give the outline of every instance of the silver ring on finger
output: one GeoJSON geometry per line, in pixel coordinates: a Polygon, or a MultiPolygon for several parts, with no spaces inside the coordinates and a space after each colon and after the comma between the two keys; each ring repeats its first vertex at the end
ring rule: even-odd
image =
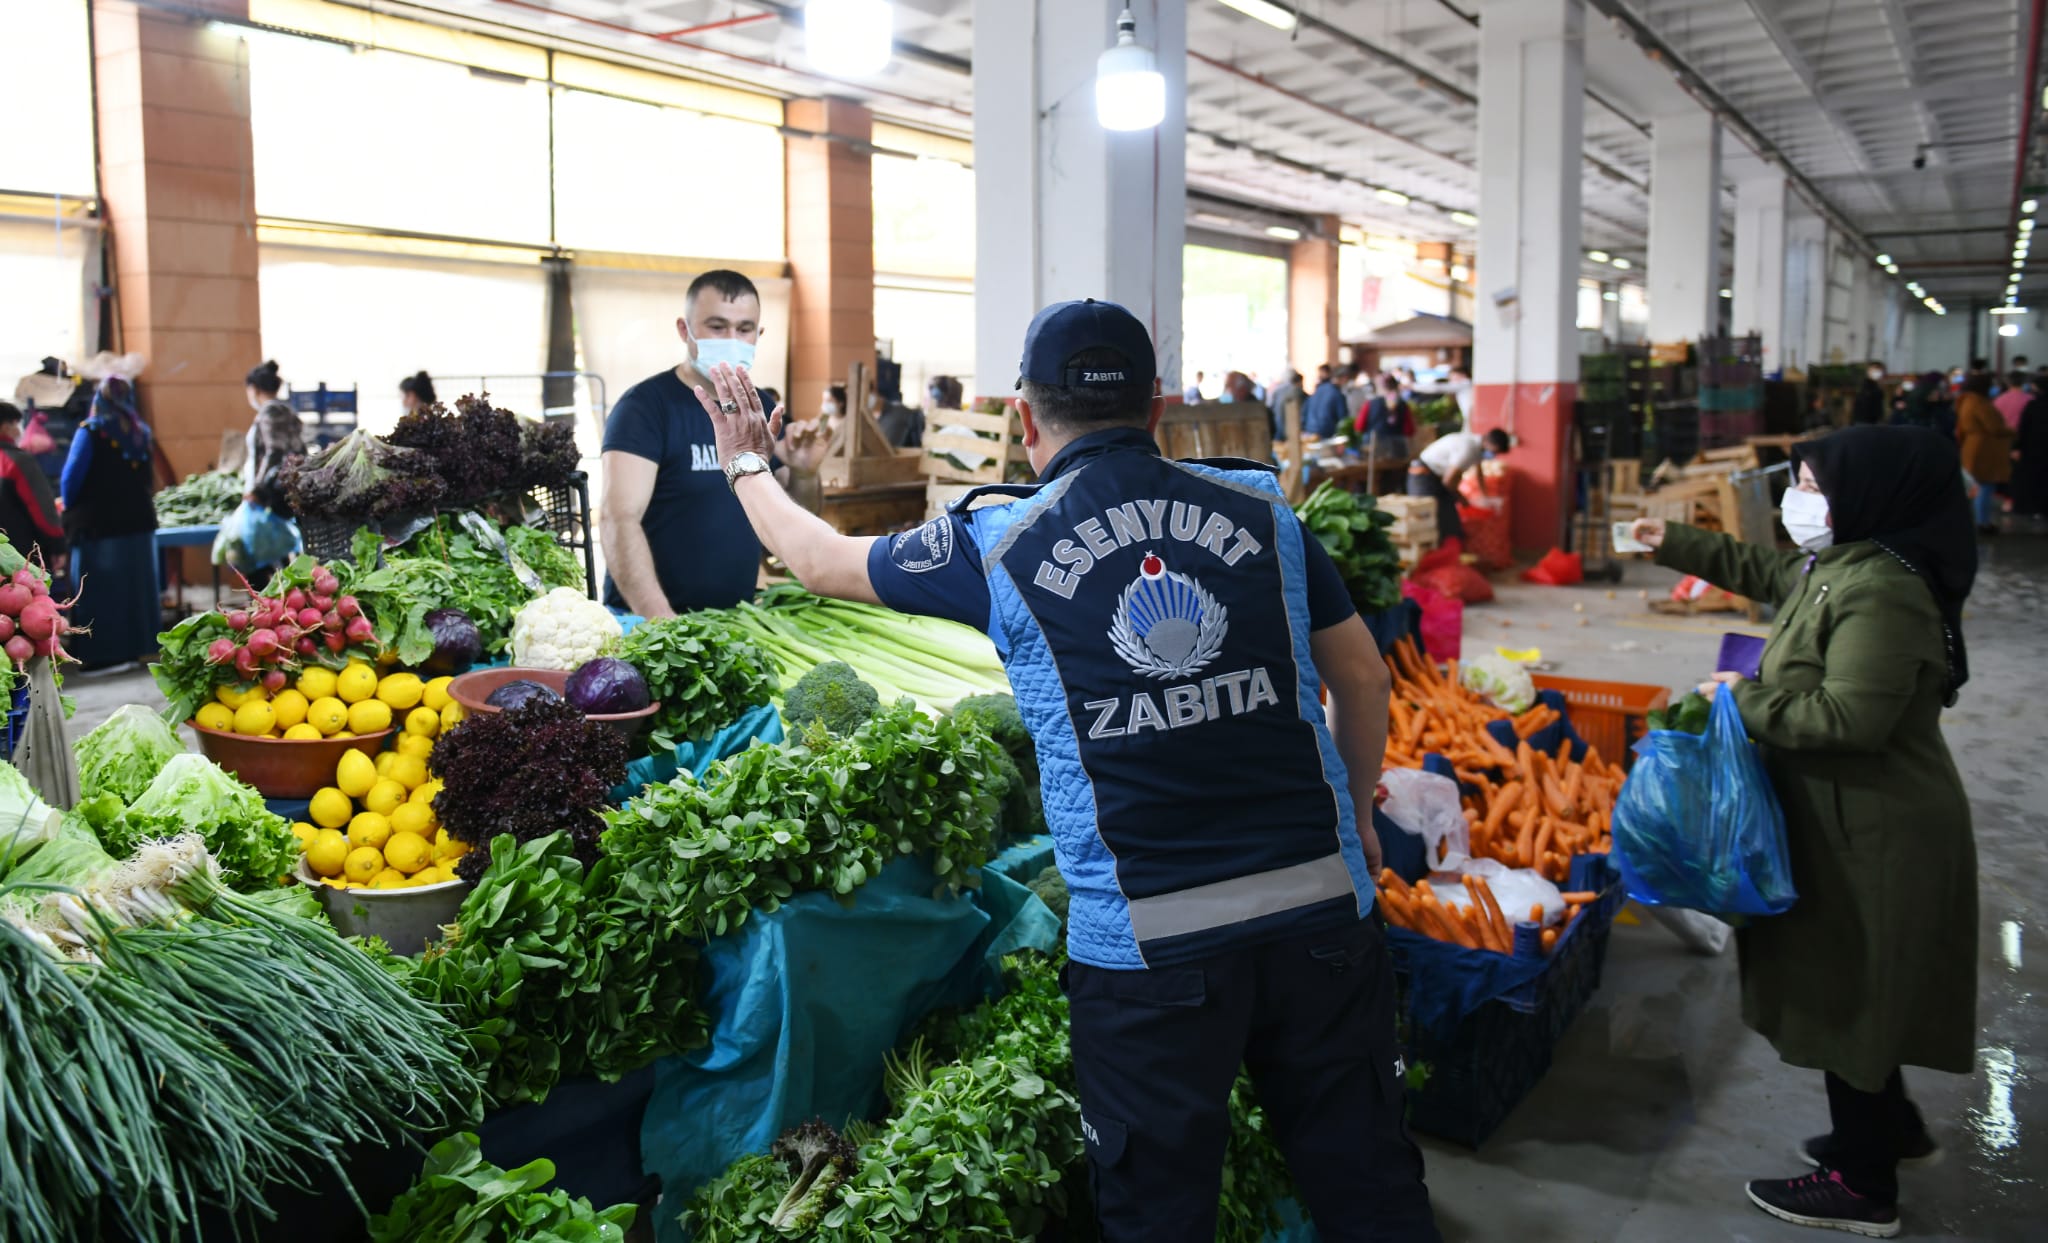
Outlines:
{"type": "Polygon", "coordinates": [[[730,400],[721,400],[717,403],[720,411],[727,414],[737,413],[740,408],[737,402],[730,400]]]}

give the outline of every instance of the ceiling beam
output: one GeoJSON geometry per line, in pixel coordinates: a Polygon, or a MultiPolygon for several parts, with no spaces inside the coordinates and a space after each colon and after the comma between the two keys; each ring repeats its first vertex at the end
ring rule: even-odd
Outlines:
{"type": "MultiPolygon", "coordinates": [[[[1898,57],[1909,94],[1916,91],[1919,83],[1912,32],[1904,13],[1901,0],[1879,0],[1879,6],[1888,36],[1898,57]]],[[[1924,144],[1931,146],[1939,145],[1938,140],[1947,138],[1938,119],[1924,101],[1913,99],[1911,105],[1919,120],[1924,144]]],[[[1947,162],[1944,156],[1940,180],[1950,213],[1958,210],[1960,200],[1947,162]]]]}
{"type": "MultiPolygon", "coordinates": [[[[1874,173],[1874,162],[1869,152],[1828,101],[1817,74],[1764,0],[1747,0],[1747,6],[1788,66],[1813,97],[1821,112],[1864,173],[1874,173]]],[[[1869,184],[1889,214],[1899,214],[1896,202],[1874,177],[1869,184]]]]}

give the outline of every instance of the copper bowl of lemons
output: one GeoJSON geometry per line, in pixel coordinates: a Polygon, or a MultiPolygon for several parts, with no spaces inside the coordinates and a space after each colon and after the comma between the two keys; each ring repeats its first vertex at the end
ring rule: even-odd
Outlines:
{"type": "Polygon", "coordinates": [[[258,683],[218,687],[214,701],[202,706],[188,723],[197,735],[202,753],[270,799],[304,799],[331,783],[344,754],[358,754],[370,763],[396,735],[395,749],[414,754],[422,763],[438,733],[464,718],[467,712],[447,694],[448,678],[425,680],[407,670],[381,673],[369,663],[354,662],[340,671],[310,665],[273,693],[258,683]]]}

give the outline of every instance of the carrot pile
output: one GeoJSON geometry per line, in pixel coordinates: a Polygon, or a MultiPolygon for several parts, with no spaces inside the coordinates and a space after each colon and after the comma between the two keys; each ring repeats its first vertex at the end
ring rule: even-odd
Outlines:
{"type": "MultiPolygon", "coordinates": [[[[1574,855],[1609,851],[1614,804],[1626,774],[1589,747],[1581,760],[1557,759],[1532,747],[1527,739],[1559,720],[1556,710],[1541,704],[1515,716],[1460,685],[1456,661],[1441,670],[1405,638],[1387,654],[1394,680],[1386,766],[1420,768],[1427,753],[1441,754],[1451,762],[1461,787],[1473,858],[1492,858],[1514,868],[1530,868],[1557,885],[1566,884],[1574,855]],[[1488,725],[1507,720],[1517,741],[1512,749],[1494,737],[1488,725]]],[[[1412,931],[1470,948],[1513,954],[1514,921],[1505,916],[1484,877],[1461,876],[1470,903],[1462,905],[1440,899],[1427,879],[1410,886],[1385,869],[1378,886],[1387,920],[1412,931]]],[[[1542,949],[1549,953],[1562,931],[1597,894],[1566,892],[1567,920],[1541,932],[1542,949]]],[[[1528,913],[1532,923],[1543,923],[1539,906],[1528,913]]]]}
{"type": "MultiPolygon", "coordinates": [[[[1460,878],[1469,900],[1463,907],[1439,898],[1428,880],[1421,880],[1411,887],[1390,869],[1383,869],[1379,879],[1380,906],[1389,923],[1470,949],[1490,950],[1510,955],[1514,954],[1514,931],[1485,878],[1471,874],[1460,878]]],[[[1552,952],[1563,930],[1576,920],[1582,909],[1600,895],[1589,892],[1562,893],[1568,915],[1560,924],[1542,929],[1540,940],[1543,954],[1552,952]]],[[[1531,906],[1528,921],[1540,926],[1545,916],[1541,904],[1531,906]]]]}

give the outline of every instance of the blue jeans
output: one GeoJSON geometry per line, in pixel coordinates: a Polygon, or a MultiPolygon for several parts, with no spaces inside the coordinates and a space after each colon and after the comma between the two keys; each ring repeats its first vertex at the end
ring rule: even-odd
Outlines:
{"type": "Polygon", "coordinates": [[[1975,522],[1980,527],[1996,526],[1999,514],[1997,493],[1994,485],[1980,482],[1973,503],[1975,522]]]}

